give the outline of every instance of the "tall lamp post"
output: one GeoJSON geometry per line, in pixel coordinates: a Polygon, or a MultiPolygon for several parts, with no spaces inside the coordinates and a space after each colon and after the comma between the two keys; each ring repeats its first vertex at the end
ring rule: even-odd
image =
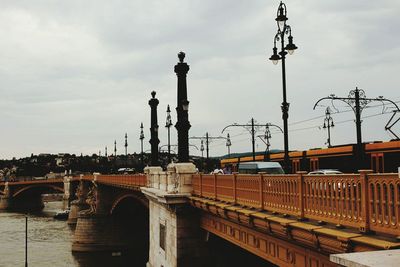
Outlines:
{"type": "Polygon", "coordinates": [[[177,105],[176,109],[177,113],[177,123],[175,124],[178,134],[178,162],[189,162],[189,138],[188,133],[191,126],[188,117],[189,102],[187,98],[187,86],[186,77],[189,70],[189,65],[184,62],[185,54],[184,52],[178,53],[179,63],[175,64],[174,70],[177,75],[177,105]]]}
{"type": "Polygon", "coordinates": [[[125,146],[124,144],[125,148],[125,152],[126,166],[128,165],[128,152],[127,154],[128,143],[127,139],[128,137],[126,132],[125,135],[125,146]]]}
{"type": "Polygon", "coordinates": [[[171,160],[171,153],[170,136],[170,127],[174,124],[172,123],[170,107],[168,104],[166,113],[167,111],[166,123],[165,127],[167,128],[168,132],[168,161],[170,164],[171,160]]]}
{"type": "Polygon", "coordinates": [[[331,147],[330,129],[332,127],[334,127],[333,117],[332,119],[330,109],[331,108],[327,107],[325,113],[326,117],[324,119],[324,123],[323,128],[326,129],[327,129],[328,134],[328,138],[326,144],[329,146],[327,147],[331,147]]]}
{"type": "Polygon", "coordinates": [[[143,151],[143,141],[145,137],[144,134],[143,127],[143,123],[141,123],[140,129],[141,129],[140,133],[140,137],[139,138],[141,142],[141,162],[143,168],[144,165],[144,160],[143,156],[144,158],[143,151]]]}
{"type": "MultiPolygon", "coordinates": [[[[264,142],[266,146],[265,154],[265,158],[268,162],[270,159],[270,149],[271,143],[270,145],[270,140],[272,137],[269,127],[269,126],[267,123],[264,135],[259,135],[258,137],[264,142]]],[[[281,131],[282,133],[282,129],[280,129],[281,131]]]]}
{"type": "Polygon", "coordinates": [[[230,135],[228,132],[226,140],[226,145],[228,149],[228,157],[230,157],[230,148],[232,144],[230,137],[230,135]]]}
{"type": "Polygon", "coordinates": [[[128,143],[127,139],[128,137],[126,132],[125,135],[125,146],[124,144],[125,148],[125,155],[127,158],[127,153],[128,143]]]}
{"type": "Polygon", "coordinates": [[[151,137],[150,141],[149,141],[151,145],[151,166],[157,166],[159,165],[158,158],[158,147],[160,140],[159,142],[158,135],[158,131],[159,125],[158,127],[157,111],[157,107],[159,103],[159,99],[155,98],[156,93],[157,92],[153,91],[151,93],[152,97],[148,102],[151,108],[151,128],[150,126],[151,137]]]}
{"type": "Polygon", "coordinates": [[[291,169],[289,155],[288,132],[288,120],[289,104],[286,97],[286,78],[285,61],[287,53],[292,54],[297,47],[293,42],[293,38],[291,32],[291,27],[285,22],[288,20],[287,16],[287,10],[286,5],[281,1],[277,11],[277,16],[275,20],[277,21],[278,29],[274,39],[273,55],[269,59],[276,65],[280,59],[282,63],[282,73],[283,95],[283,101],[281,106],[284,132],[284,166],[286,173],[291,173],[291,169]],[[279,54],[277,51],[277,44],[280,40],[281,48],[279,54]],[[288,36],[288,43],[285,47],[285,36],[288,36]]]}

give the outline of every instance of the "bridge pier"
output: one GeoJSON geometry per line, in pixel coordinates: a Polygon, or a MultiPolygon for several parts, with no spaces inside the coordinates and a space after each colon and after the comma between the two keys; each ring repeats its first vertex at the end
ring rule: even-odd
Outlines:
{"type": "Polygon", "coordinates": [[[77,189],[74,190],[73,186],[71,182],[72,178],[71,176],[64,176],[63,181],[64,188],[63,201],[63,206],[65,209],[69,209],[72,201],[73,200],[74,192],[77,189]]]}
{"type": "MultiPolygon", "coordinates": [[[[81,211],[89,208],[88,204],[86,202],[87,194],[89,190],[89,183],[81,180],[78,185],[75,193],[76,199],[70,202],[70,211],[68,217],[67,223],[71,226],[76,226],[78,217],[78,213],[81,211]]],[[[72,198],[72,196],[68,194],[68,199],[72,198]]],[[[68,185],[68,189],[72,188],[70,187],[72,186],[68,185]]],[[[64,185],[65,187],[65,182],[64,185]]]]}
{"type": "Polygon", "coordinates": [[[5,185],[4,190],[4,194],[0,196],[0,210],[8,210],[10,207],[10,201],[11,195],[10,188],[8,182],[6,182],[5,185]]]}
{"type": "Polygon", "coordinates": [[[84,183],[80,184],[78,192],[79,197],[76,203],[72,202],[72,207],[76,207],[76,212],[77,216],[76,223],[76,227],[72,244],[72,252],[87,252],[110,251],[115,251],[120,252],[128,248],[124,237],[123,230],[114,218],[109,214],[110,206],[109,193],[106,189],[94,182],[93,182],[89,190],[84,183]],[[77,211],[84,207],[82,199],[85,199],[85,202],[89,209],[77,211]],[[82,193],[86,191],[86,194],[82,193]]]}
{"type": "Polygon", "coordinates": [[[80,212],[78,218],[72,245],[72,252],[88,252],[111,251],[121,251],[126,249],[126,245],[123,241],[122,231],[114,222],[113,218],[106,214],[93,214],[80,212]]]}
{"type": "Polygon", "coordinates": [[[202,266],[201,260],[201,256],[203,252],[201,242],[201,234],[199,224],[199,217],[198,212],[188,205],[188,198],[192,190],[192,174],[196,172],[196,167],[191,163],[172,163],[168,165],[167,172],[163,172],[160,167],[150,167],[144,168],[148,178],[148,187],[140,188],[149,200],[149,227],[150,235],[149,260],[146,267],[156,267],[160,266],[169,267],[196,266],[202,266]]]}

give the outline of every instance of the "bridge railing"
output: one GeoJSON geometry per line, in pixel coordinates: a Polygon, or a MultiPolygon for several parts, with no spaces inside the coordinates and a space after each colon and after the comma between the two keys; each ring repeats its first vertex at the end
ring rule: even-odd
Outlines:
{"type": "Polygon", "coordinates": [[[97,175],[96,177],[96,181],[100,183],[106,184],[110,184],[126,186],[138,186],[138,187],[147,185],[147,180],[146,175],[142,174],[134,174],[130,175],[97,175]]]}
{"type": "Polygon", "coordinates": [[[95,181],[99,183],[114,185],[126,186],[130,187],[134,186],[139,187],[148,185],[147,184],[147,176],[144,174],[119,175],[105,175],[95,174],[93,175],[86,175],[76,176],[72,177],[72,180],[75,181],[83,180],[86,181],[95,181]]]}
{"type": "Polygon", "coordinates": [[[362,232],[372,231],[400,236],[400,180],[397,174],[373,174],[368,171],[360,171],[360,174],[320,175],[307,175],[301,172],[293,175],[272,175],[260,174],[256,175],[238,174],[223,175],[219,174],[193,174],[193,194],[199,196],[252,208],[296,216],[301,219],[311,219],[338,225],[358,228],[362,232]]]}

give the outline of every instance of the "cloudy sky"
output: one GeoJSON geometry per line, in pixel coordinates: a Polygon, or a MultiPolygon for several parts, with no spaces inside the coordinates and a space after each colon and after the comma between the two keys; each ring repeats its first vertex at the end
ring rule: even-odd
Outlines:
{"type": "MultiPolygon", "coordinates": [[[[79,154],[103,153],[106,145],[111,152],[116,139],[118,152],[123,153],[124,133],[128,133],[129,153],[140,152],[140,123],[144,122],[146,139],[145,150],[149,149],[150,93],[155,90],[160,101],[159,109],[160,145],[166,145],[165,112],[167,104],[171,105],[173,122],[176,123],[176,76],[173,69],[178,60],[177,52],[186,51],[186,60],[190,66],[188,77],[189,119],[192,125],[189,136],[203,136],[207,131],[212,136],[219,136],[223,128],[232,123],[248,123],[252,117],[260,124],[271,123],[281,126],[282,79],[280,63],[276,66],[269,61],[277,28],[274,18],[280,1],[198,0],[185,1],[169,0],[62,1],[48,0],[0,0],[0,158],[24,157],[31,154],[65,152],[79,154]]],[[[400,101],[399,79],[400,63],[400,38],[397,33],[400,26],[400,2],[396,0],[319,1],[315,0],[294,1],[290,0],[286,2],[295,44],[300,48],[287,59],[287,93],[290,104],[289,119],[289,143],[291,151],[325,146],[327,132],[322,129],[324,111],[329,101],[313,110],[314,104],[319,98],[333,94],[344,97],[357,86],[365,91],[368,97],[384,96],[394,101],[400,101]]],[[[392,137],[383,129],[391,114],[382,114],[380,103],[370,103],[371,108],[363,110],[363,141],[386,140],[392,137]]],[[[340,113],[332,115],[336,125],[332,131],[332,145],[354,143],[356,139],[354,115],[344,103],[336,102],[335,106],[340,113]]],[[[251,151],[250,135],[244,128],[234,127],[229,130],[232,140],[231,152],[251,151]]],[[[224,155],[227,151],[224,141],[215,140],[210,145],[210,156],[224,155]]],[[[271,143],[273,148],[283,148],[283,135],[273,129],[271,143]]],[[[257,151],[265,151],[265,145],[258,139],[257,151]]],[[[176,144],[176,130],[172,128],[172,143],[176,144]]],[[[191,154],[200,155],[200,151],[192,146],[191,154]]],[[[192,144],[200,147],[200,140],[192,140],[192,144]]],[[[400,134],[400,125],[394,128],[400,134]]],[[[260,136],[264,129],[259,129],[260,136]]]]}

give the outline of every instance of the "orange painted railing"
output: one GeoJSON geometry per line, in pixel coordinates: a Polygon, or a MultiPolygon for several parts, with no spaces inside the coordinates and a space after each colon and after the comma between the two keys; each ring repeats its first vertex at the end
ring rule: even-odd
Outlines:
{"type": "Polygon", "coordinates": [[[271,175],[259,174],[255,175],[241,174],[222,175],[212,174],[193,174],[193,194],[199,196],[252,208],[292,215],[302,219],[310,219],[345,226],[358,228],[362,232],[372,231],[400,236],[400,180],[397,174],[373,174],[367,171],[362,171],[358,174],[326,175],[306,175],[302,173],[291,175],[271,175]]]}
{"type": "Polygon", "coordinates": [[[142,174],[133,174],[131,175],[97,175],[96,180],[99,183],[116,185],[127,186],[146,186],[147,184],[147,179],[146,175],[142,174]]]}
{"type": "MultiPolygon", "coordinates": [[[[63,178],[56,178],[52,179],[45,179],[35,180],[17,181],[11,181],[7,183],[10,185],[16,185],[33,184],[40,184],[57,183],[61,183],[63,182],[63,178]]],[[[6,182],[0,182],[0,186],[4,186],[6,182]]]]}
{"type": "Polygon", "coordinates": [[[144,174],[133,174],[131,175],[89,175],[75,176],[71,179],[74,181],[84,180],[87,181],[92,181],[96,180],[97,184],[98,183],[113,185],[118,186],[133,187],[137,187],[146,186],[147,184],[147,176],[144,174]]]}

